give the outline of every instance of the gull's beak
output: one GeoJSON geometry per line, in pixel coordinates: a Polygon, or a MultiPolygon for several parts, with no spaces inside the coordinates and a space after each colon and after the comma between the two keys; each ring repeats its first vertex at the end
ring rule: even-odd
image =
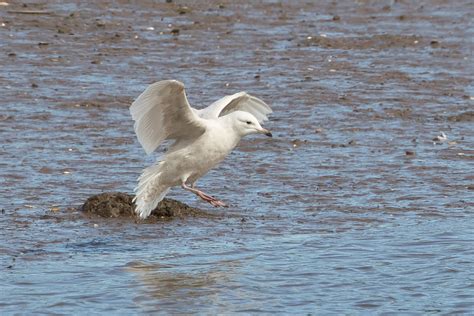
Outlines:
{"type": "Polygon", "coordinates": [[[268,130],[263,128],[260,130],[259,129],[259,133],[263,134],[269,137],[272,137],[272,133],[268,130]]]}

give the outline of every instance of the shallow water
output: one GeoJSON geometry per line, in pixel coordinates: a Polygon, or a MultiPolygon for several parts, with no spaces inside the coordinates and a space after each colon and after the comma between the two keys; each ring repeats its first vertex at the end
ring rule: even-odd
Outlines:
{"type": "Polygon", "coordinates": [[[469,314],[474,308],[474,211],[473,163],[474,151],[472,63],[472,2],[424,1],[416,4],[360,1],[332,2],[261,2],[251,5],[234,1],[130,4],[124,1],[95,4],[52,2],[0,7],[0,81],[2,88],[0,123],[0,178],[3,184],[0,199],[0,270],[0,307],[2,314],[27,313],[191,313],[353,313],[469,314]],[[178,188],[169,196],[221,216],[214,218],[193,218],[148,224],[122,220],[88,219],[75,210],[92,194],[107,191],[131,192],[142,168],[153,162],[156,156],[146,157],[135,138],[127,106],[150,82],[171,77],[185,82],[191,104],[202,107],[221,97],[244,89],[270,103],[275,111],[266,127],[272,130],[275,138],[250,137],[244,140],[225,162],[198,182],[200,187],[232,205],[229,209],[213,209],[178,188]],[[436,144],[432,139],[444,130],[449,140],[436,144]],[[179,3],[190,9],[180,14],[179,3]]]}

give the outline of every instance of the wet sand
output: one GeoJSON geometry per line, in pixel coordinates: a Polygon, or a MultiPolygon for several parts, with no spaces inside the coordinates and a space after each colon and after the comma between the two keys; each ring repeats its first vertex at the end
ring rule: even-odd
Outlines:
{"type": "Polygon", "coordinates": [[[90,312],[103,313],[276,313],[364,313],[467,314],[474,309],[472,288],[474,183],[473,76],[472,3],[468,1],[308,1],[260,2],[224,1],[175,1],[107,2],[37,2],[0,4],[0,54],[2,97],[0,101],[0,179],[2,183],[0,226],[1,309],[5,314],[90,312]],[[121,192],[129,199],[142,168],[152,163],[158,155],[146,157],[135,138],[128,107],[150,82],[170,78],[184,81],[191,105],[200,108],[227,94],[244,90],[267,101],[275,111],[267,125],[275,138],[249,137],[218,167],[197,183],[201,188],[231,205],[229,209],[214,209],[180,189],[173,190],[169,197],[201,210],[203,215],[146,221],[88,216],[78,210],[89,197],[106,192],[121,192]],[[434,140],[442,131],[448,139],[434,140]]]}

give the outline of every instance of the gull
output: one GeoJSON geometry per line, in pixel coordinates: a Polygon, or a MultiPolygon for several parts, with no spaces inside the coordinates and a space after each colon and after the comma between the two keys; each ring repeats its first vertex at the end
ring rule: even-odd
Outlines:
{"type": "Polygon", "coordinates": [[[448,137],[447,136],[444,132],[440,132],[440,135],[437,136],[432,139],[434,143],[438,142],[438,143],[446,141],[448,137]]]}
{"type": "Polygon", "coordinates": [[[226,96],[222,98],[203,109],[192,108],[188,102],[185,91],[184,84],[175,80],[164,80],[150,84],[140,96],[130,105],[130,113],[134,122],[134,129],[139,142],[147,154],[151,154],[164,140],[174,140],[174,142],[162,157],[157,160],[155,164],[144,169],[138,180],[134,201],[136,205],[135,212],[142,219],[147,218],[172,187],[178,186],[197,195],[198,197],[216,207],[227,207],[225,203],[195,187],[196,181],[221,162],[237,145],[242,137],[251,134],[263,134],[272,138],[271,132],[259,125],[268,119],[267,115],[273,112],[271,108],[261,100],[244,92],[226,96]]]}

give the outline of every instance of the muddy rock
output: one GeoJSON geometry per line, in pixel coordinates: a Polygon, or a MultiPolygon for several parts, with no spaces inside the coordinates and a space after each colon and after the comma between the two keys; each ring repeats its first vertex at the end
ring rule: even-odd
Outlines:
{"type": "MultiPolygon", "coordinates": [[[[134,211],[135,204],[132,202],[134,196],[126,193],[118,192],[106,192],[89,197],[79,210],[89,215],[97,216],[107,218],[114,218],[125,217],[136,218],[134,211]]],[[[196,208],[191,207],[181,202],[171,199],[165,198],[151,213],[150,217],[164,218],[169,219],[177,217],[182,218],[190,216],[196,217],[201,216],[208,216],[210,215],[196,208]]]]}

